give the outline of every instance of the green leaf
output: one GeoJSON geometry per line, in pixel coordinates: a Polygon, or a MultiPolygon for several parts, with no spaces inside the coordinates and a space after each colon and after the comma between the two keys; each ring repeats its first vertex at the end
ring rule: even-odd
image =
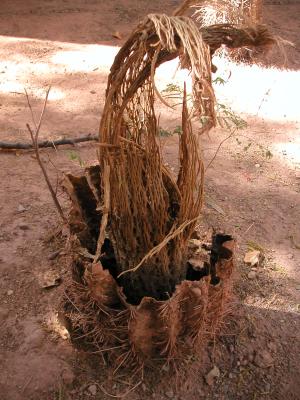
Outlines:
{"type": "Polygon", "coordinates": [[[79,153],[75,152],[77,151],[72,151],[72,150],[68,152],[68,156],[71,161],[77,161],[82,168],[84,165],[84,163],[79,154],[79,153]]]}
{"type": "Polygon", "coordinates": [[[212,83],[221,84],[219,85],[224,85],[226,82],[223,78],[219,77],[218,77],[212,81],[212,83]]]}
{"type": "Polygon", "coordinates": [[[158,136],[163,137],[168,137],[173,135],[173,133],[171,131],[163,129],[164,128],[159,127],[158,132],[158,136]]]}
{"type": "Polygon", "coordinates": [[[179,124],[178,127],[177,125],[173,131],[174,135],[175,134],[181,135],[182,133],[182,128],[179,124]]]}
{"type": "Polygon", "coordinates": [[[168,83],[170,84],[167,84],[165,89],[161,91],[163,92],[161,93],[176,93],[181,94],[183,93],[183,89],[178,85],[172,83],[168,83]]]}

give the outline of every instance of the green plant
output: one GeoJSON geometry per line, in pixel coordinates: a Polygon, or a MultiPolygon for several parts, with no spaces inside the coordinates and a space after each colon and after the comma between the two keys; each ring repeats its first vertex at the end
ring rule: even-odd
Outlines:
{"type": "MultiPolygon", "coordinates": [[[[242,129],[247,126],[247,122],[238,115],[229,107],[221,103],[216,102],[216,106],[217,122],[222,128],[225,128],[231,131],[233,129],[242,129]]],[[[183,93],[183,89],[177,84],[169,83],[162,91],[163,96],[170,99],[175,99],[182,98],[183,93]]],[[[227,83],[224,79],[220,77],[216,77],[213,81],[213,83],[223,85],[227,83]]],[[[201,116],[200,119],[201,124],[204,125],[208,122],[208,116],[201,116]]],[[[191,99],[191,95],[187,95],[187,99],[191,99]]]]}
{"type": "Polygon", "coordinates": [[[247,122],[237,114],[229,107],[221,103],[217,103],[216,107],[217,111],[217,121],[219,125],[223,128],[227,128],[230,132],[232,129],[239,130],[243,129],[247,127],[247,122]]]}
{"type": "Polygon", "coordinates": [[[220,77],[218,77],[212,80],[213,85],[214,84],[218,84],[223,85],[228,81],[226,81],[222,78],[220,77]]]}
{"type": "Polygon", "coordinates": [[[158,135],[161,137],[167,137],[172,136],[173,133],[169,130],[164,129],[160,127],[159,126],[158,135]]]}
{"type": "MultiPolygon", "coordinates": [[[[249,151],[252,146],[258,149],[261,156],[269,161],[273,156],[273,155],[269,148],[259,143],[254,142],[252,138],[248,138],[247,136],[241,135],[239,131],[245,129],[248,125],[246,121],[228,106],[222,103],[218,102],[216,104],[216,116],[217,124],[222,128],[228,131],[229,133],[228,137],[222,141],[215,155],[209,163],[207,167],[210,166],[223,143],[227,140],[234,137],[238,146],[243,146],[243,151],[245,152],[249,151]],[[246,138],[246,144],[245,142],[244,138],[246,138]]],[[[163,96],[169,99],[181,99],[183,95],[183,90],[178,84],[169,83],[162,92],[163,96]]],[[[159,136],[167,137],[176,134],[181,134],[182,128],[178,126],[172,131],[159,128],[159,136]]],[[[224,85],[228,82],[218,75],[212,82],[215,84],[224,85]]],[[[208,123],[208,116],[201,116],[199,121],[203,127],[208,123]]],[[[190,99],[192,95],[188,95],[187,98],[190,99]]]]}
{"type": "Polygon", "coordinates": [[[246,152],[252,147],[254,147],[259,153],[261,157],[266,159],[269,160],[273,157],[273,155],[269,148],[259,143],[254,142],[253,139],[243,135],[244,136],[236,137],[235,139],[238,146],[243,146],[243,151],[246,152]],[[245,138],[247,142],[243,141],[245,138]]]}
{"type": "Polygon", "coordinates": [[[163,137],[169,137],[175,135],[175,134],[180,135],[182,134],[182,127],[179,125],[172,130],[173,131],[165,129],[161,127],[159,127],[158,134],[158,136],[163,137]]]}
{"type": "Polygon", "coordinates": [[[68,152],[68,157],[71,161],[76,162],[81,166],[79,167],[84,167],[85,165],[84,161],[83,161],[78,152],[72,150],[68,152]]]}
{"type": "Polygon", "coordinates": [[[165,94],[172,94],[176,93],[179,94],[183,94],[183,89],[178,85],[172,83],[168,83],[170,84],[167,84],[165,89],[162,90],[162,93],[165,94]]]}
{"type": "Polygon", "coordinates": [[[181,135],[182,133],[182,128],[179,124],[178,127],[177,125],[173,131],[174,135],[175,134],[181,135]]]}

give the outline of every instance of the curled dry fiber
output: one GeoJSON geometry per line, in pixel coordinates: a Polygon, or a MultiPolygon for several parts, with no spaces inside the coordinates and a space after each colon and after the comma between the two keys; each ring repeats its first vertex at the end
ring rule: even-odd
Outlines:
{"type": "MultiPolygon", "coordinates": [[[[72,337],[93,346],[95,352],[108,353],[119,368],[125,363],[157,359],[171,359],[181,354],[186,354],[189,347],[201,351],[204,340],[217,332],[224,314],[229,293],[233,261],[234,242],[231,237],[218,235],[213,239],[210,259],[201,270],[193,270],[188,262],[189,242],[200,214],[203,198],[203,165],[198,146],[199,135],[215,125],[214,96],[211,84],[211,53],[226,40],[233,44],[238,42],[237,29],[229,26],[212,27],[200,32],[191,19],[179,16],[149,15],[131,35],[119,52],[111,68],[99,136],[99,164],[87,169],[84,175],[76,177],[69,175],[65,183],[73,205],[70,215],[70,228],[74,235],[73,246],[74,257],[72,282],[66,292],[65,312],[72,325],[72,337]],[[182,131],[179,142],[179,156],[180,166],[177,178],[163,165],[157,138],[158,125],[154,107],[155,86],[154,81],[155,70],[161,63],[179,57],[182,67],[190,69],[193,82],[193,108],[189,110],[184,92],[182,110],[182,131]],[[192,132],[191,116],[204,117],[205,121],[196,134],[192,132]]],[[[257,36],[246,34],[247,40],[258,41],[257,36]]]]}

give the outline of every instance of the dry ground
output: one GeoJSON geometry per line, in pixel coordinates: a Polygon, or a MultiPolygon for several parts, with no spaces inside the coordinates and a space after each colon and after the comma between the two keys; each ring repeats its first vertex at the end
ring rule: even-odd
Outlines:
{"type": "MultiPolygon", "coordinates": [[[[155,371],[148,372],[143,383],[127,396],[133,399],[222,399],[227,400],[300,399],[300,283],[299,262],[300,168],[299,109],[300,59],[299,48],[300,26],[300,4],[296,1],[268,1],[265,6],[265,18],[275,32],[296,44],[296,48],[287,50],[288,59],[284,66],[276,52],[268,59],[275,64],[273,68],[237,66],[222,59],[216,60],[220,70],[215,74],[229,81],[224,85],[215,85],[219,101],[231,106],[247,121],[248,127],[224,143],[214,163],[207,173],[206,186],[208,198],[203,217],[203,231],[213,226],[234,234],[239,244],[236,280],[234,317],[224,333],[210,349],[211,356],[206,355],[201,367],[196,360],[190,360],[189,373],[184,379],[169,377],[168,371],[162,371],[160,380],[155,371]],[[255,272],[254,280],[248,277],[250,270],[242,261],[249,241],[253,241],[263,249],[265,260],[255,272]],[[212,387],[206,385],[204,377],[215,363],[222,374],[212,387]],[[273,154],[271,158],[266,157],[267,150],[273,154]]],[[[46,240],[58,225],[58,218],[32,152],[0,152],[0,214],[0,398],[4,400],[109,399],[105,391],[118,396],[127,392],[133,385],[124,383],[128,377],[112,381],[100,359],[88,356],[72,347],[57,323],[55,312],[64,285],[47,290],[41,288],[41,280],[49,269],[60,275],[63,280],[66,275],[63,242],[46,240]],[[61,254],[52,253],[61,248],[61,254]]],[[[123,39],[112,38],[117,31],[124,39],[142,15],[151,12],[170,11],[179,1],[171,1],[115,0],[109,2],[92,0],[30,0],[23,2],[16,0],[2,0],[0,10],[0,140],[28,142],[25,125],[30,119],[23,90],[27,87],[36,111],[41,107],[45,89],[50,83],[52,88],[42,131],[41,138],[56,138],[97,132],[109,67],[123,39]]],[[[81,164],[90,163],[96,158],[94,143],[74,147],[64,146],[56,150],[43,150],[42,154],[54,184],[61,171],[78,170],[81,164]]],[[[221,141],[229,135],[228,131],[216,129],[202,142],[206,161],[211,159],[221,141]]],[[[177,137],[163,137],[165,160],[176,168],[177,137]]],[[[176,115],[162,108],[161,125],[169,131],[177,126],[176,115]]],[[[157,85],[161,88],[172,82],[172,64],[161,69],[157,85]]],[[[59,198],[67,205],[62,193],[59,198]]]]}

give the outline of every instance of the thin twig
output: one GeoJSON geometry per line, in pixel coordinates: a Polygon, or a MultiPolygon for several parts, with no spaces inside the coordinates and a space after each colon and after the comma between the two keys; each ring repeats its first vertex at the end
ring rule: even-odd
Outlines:
{"type": "Polygon", "coordinates": [[[233,130],[230,134],[230,135],[226,137],[226,138],[221,141],[214,155],[208,165],[206,166],[205,171],[206,172],[207,170],[212,164],[217,156],[217,155],[221,148],[223,144],[233,136],[236,131],[237,130],[233,130]]]}
{"type": "Polygon", "coordinates": [[[55,164],[52,161],[48,153],[46,153],[46,154],[48,158],[48,160],[52,166],[53,166],[56,171],[56,178],[55,191],[55,195],[58,196],[58,192],[59,180],[59,176],[58,171],[61,174],[63,174],[63,172],[57,168],[55,164]]]}
{"type": "Polygon", "coordinates": [[[140,381],[125,393],[121,395],[113,395],[108,392],[104,389],[102,385],[99,385],[100,389],[104,392],[103,393],[110,397],[117,398],[124,398],[130,393],[136,389],[142,382],[143,381],[140,381]]]}
{"type": "Polygon", "coordinates": [[[26,96],[29,109],[30,109],[31,115],[32,120],[35,127],[35,129],[37,129],[37,125],[35,119],[32,107],[29,100],[29,96],[26,89],[24,89],[25,91],[26,96]]]}
{"type": "Polygon", "coordinates": [[[78,312],[82,315],[82,313],[79,309],[70,298],[67,293],[68,292],[64,291],[64,296],[66,296],[66,297],[78,312]]]}
{"type": "Polygon", "coordinates": [[[25,390],[31,381],[32,381],[33,377],[32,375],[31,375],[22,388],[22,390],[23,394],[25,390]]]}
{"type": "MultiPolygon", "coordinates": [[[[256,115],[257,116],[263,104],[266,100],[267,96],[269,95],[271,91],[271,86],[264,94],[259,105],[256,115]]],[[[274,79],[274,83],[276,82],[274,79]]]]}
{"type": "MultiPolygon", "coordinates": [[[[67,223],[67,220],[63,213],[62,209],[58,200],[55,192],[51,184],[46,170],[42,161],[40,157],[38,142],[38,137],[47,103],[48,97],[51,87],[49,87],[46,93],[46,96],[44,102],[42,111],[40,115],[39,121],[37,127],[34,121],[36,128],[34,133],[27,122],[26,126],[30,134],[34,149],[36,155],[37,161],[40,167],[50,192],[53,200],[58,212],[64,223],[67,223]]],[[[27,102],[30,109],[31,109],[31,104],[27,92],[26,93],[27,102]]]]}
{"type": "Polygon", "coordinates": [[[123,348],[127,346],[127,344],[123,344],[123,345],[111,347],[110,348],[106,348],[99,350],[91,352],[88,353],[90,354],[97,354],[106,352],[121,348],[123,348]]]}
{"type": "Polygon", "coordinates": [[[253,222],[246,230],[244,233],[244,235],[249,232],[249,230],[253,227],[255,223],[253,222]]]}

